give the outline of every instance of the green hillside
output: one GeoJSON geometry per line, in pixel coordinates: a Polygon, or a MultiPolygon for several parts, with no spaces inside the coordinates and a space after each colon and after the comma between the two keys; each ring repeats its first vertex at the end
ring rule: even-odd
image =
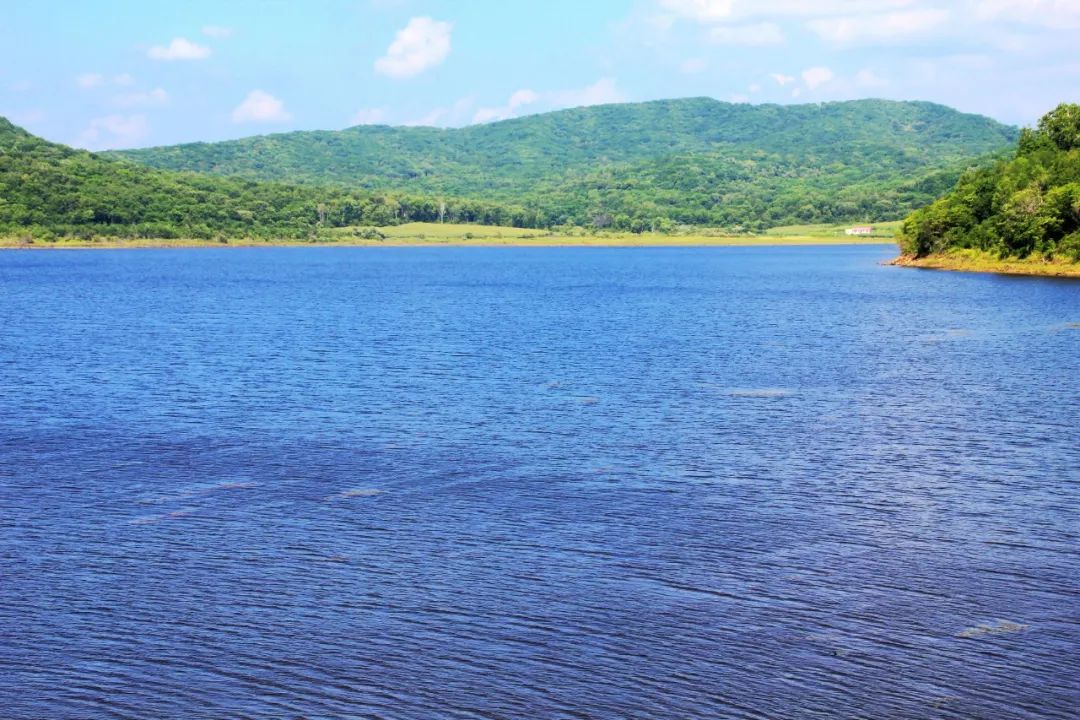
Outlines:
{"type": "Polygon", "coordinates": [[[1014,158],[965,173],[952,191],[931,205],[912,214],[902,225],[899,241],[904,254],[917,259],[962,250],[980,251],[1001,258],[1025,258],[1033,256],[1070,262],[1080,262],[1080,104],[1063,104],[1039,120],[1037,130],[1023,130],[1014,158]]]}
{"type": "Polygon", "coordinates": [[[756,229],[782,224],[894,219],[942,194],[975,159],[1001,150],[1016,140],[1017,129],[931,103],[872,100],[794,106],[730,104],[703,98],[581,108],[456,129],[361,126],[341,131],[297,132],[209,144],[203,143],[128,151],[117,154],[154,167],[259,179],[476,198],[526,205],[542,214],[548,223],[635,229],[662,228],[674,223],[756,229]]]}
{"type": "Polygon", "coordinates": [[[200,239],[240,237],[267,238],[309,238],[326,228],[357,225],[390,225],[411,220],[428,221],[444,218],[470,222],[536,225],[537,217],[523,210],[484,201],[453,201],[443,204],[433,198],[329,187],[300,186],[152,169],[123,159],[115,159],[47,142],[0,118],[0,235],[25,235],[32,239],[61,237],[182,238],[200,239]]]}

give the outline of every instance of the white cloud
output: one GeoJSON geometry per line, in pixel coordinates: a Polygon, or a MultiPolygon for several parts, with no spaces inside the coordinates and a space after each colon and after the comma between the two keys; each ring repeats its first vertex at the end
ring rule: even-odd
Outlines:
{"type": "Polygon", "coordinates": [[[660,6],[679,17],[700,22],[717,22],[725,20],[732,15],[735,4],[734,0],[660,0],[660,6]]]}
{"type": "Polygon", "coordinates": [[[40,108],[35,108],[29,110],[7,114],[9,119],[17,125],[26,128],[37,124],[43,121],[47,118],[46,112],[40,108]]]}
{"type": "MultiPolygon", "coordinates": [[[[661,10],[670,13],[673,17],[705,23],[717,23],[756,17],[793,18],[818,17],[856,12],[861,13],[883,12],[910,7],[918,0],[658,0],[657,4],[661,10]]],[[[1037,2],[1066,2],[1069,0],[1031,0],[1037,2]]],[[[983,0],[968,0],[975,3],[983,0]]],[[[1006,3],[1010,0],[999,0],[1006,3]]]]}
{"type": "Polygon", "coordinates": [[[521,89],[512,94],[509,100],[508,106],[513,109],[536,102],[540,98],[534,91],[527,89],[521,89]]]}
{"type": "Polygon", "coordinates": [[[204,59],[210,56],[212,52],[209,47],[201,46],[182,37],[177,37],[172,40],[168,46],[153,46],[148,50],[147,55],[151,59],[167,61],[184,60],[195,60],[204,59]]]}
{"type": "Polygon", "coordinates": [[[230,37],[234,34],[232,28],[215,25],[206,25],[201,28],[202,35],[209,37],[222,39],[230,37]]]}
{"type": "Polygon", "coordinates": [[[394,78],[409,78],[440,64],[448,57],[451,51],[451,41],[452,23],[436,21],[429,17],[414,17],[399,31],[383,56],[376,60],[374,67],[376,72],[394,78]]]}
{"type": "Polygon", "coordinates": [[[791,97],[793,98],[797,98],[801,96],[802,92],[801,88],[794,88],[791,93],[791,97]]]}
{"type": "Polygon", "coordinates": [[[436,108],[423,116],[404,123],[405,126],[455,126],[465,124],[470,116],[476,100],[472,95],[458,99],[451,107],[442,107],[436,108]]]}
{"type": "Polygon", "coordinates": [[[151,107],[167,105],[170,101],[170,97],[166,91],[160,87],[146,92],[136,92],[119,95],[113,98],[113,102],[120,107],[151,107]]]}
{"type": "Polygon", "coordinates": [[[802,78],[807,88],[813,90],[822,85],[830,81],[834,78],[834,74],[832,70],[826,67],[812,67],[805,70],[801,73],[802,78]]]}
{"type": "Polygon", "coordinates": [[[1080,28],[1080,3],[1075,0],[966,0],[966,14],[984,22],[1004,21],[1061,28],[1080,28]]]}
{"type": "Polygon", "coordinates": [[[700,73],[707,69],[708,65],[707,61],[702,58],[691,58],[684,61],[680,64],[679,71],[684,74],[695,74],[700,73]]]}
{"type": "Polygon", "coordinates": [[[291,119],[291,114],[287,112],[281,100],[261,90],[253,90],[247,96],[234,110],[232,114],[233,123],[258,122],[284,122],[291,119]]]}
{"type": "Polygon", "coordinates": [[[112,85],[120,87],[128,87],[134,84],[135,80],[130,74],[126,73],[117,74],[107,78],[103,75],[99,73],[86,73],[76,77],[76,84],[80,87],[86,89],[108,85],[112,85]]]}
{"type": "Polygon", "coordinates": [[[755,94],[760,92],[762,88],[761,88],[760,84],[754,83],[749,85],[748,89],[751,94],[755,94]]]}
{"type": "Polygon", "coordinates": [[[883,87],[889,85],[889,81],[877,75],[872,69],[864,68],[857,73],[855,77],[855,81],[858,86],[864,88],[868,88],[883,87]]]}
{"type": "Polygon", "coordinates": [[[87,89],[97,87],[102,85],[106,82],[104,76],[98,73],[86,73],[79,75],[76,79],[76,84],[81,88],[87,89]]]}
{"type": "Polygon", "coordinates": [[[942,67],[951,66],[957,69],[982,71],[992,69],[995,64],[994,60],[991,56],[984,54],[962,53],[957,53],[935,59],[942,67]]]}
{"type": "Polygon", "coordinates": [[[640,0],[624,19],[614,24],[612,28],[619,42],[627,42],[640,43],[648,47],[656,47],[667,43],[677,18],[669,13],[660,11],[653,7],[641,4],[640,0]]]}
{"type": "Polygon", "coordinates": [[[540,100],[540,96],[535,92],[529,89],[521,89],[512,94],[505,105],[499,107],[481,108],[474,114],[473,123],[483,123],[507,119],[516,116],[521,108],[531,105],[540,100]]]}
{"type": "Polygon", "coordinates": [[[959,75],[971,73],[981,74],[995,67],[994,59],[987,55],[979,54],[964,54],[963,53],[923,58],[912,59],[907,73],[920,85],[933,85],[951,80],[959,75]]]}
{"type": "Polygon", "coordinates": [[[358,110],[352,117],[350,121],[350,125],[370,125],[385,124],[387,117],[387,112],[385,108],[369,108],[358,110]]]}
{"type": "Polygon", "coordinates": [[[609,77],[605,77],[588,86],[579,89],[559,92],[553,94],[553,105],[560,107],[578,107],[621,102],[625,101],[625,95],[618,89],[615,79],[609,77]]]}
{"type": "Polygon", "coordinates": [[[737,104],[744,104],[749,102],[749,97],[744,94],[736,94],[731,97],[731,102],[737,104]]]}
{"type": "MultiPolygon", "coordinates": [[[[946,38],[963,47],[984,46],[1013,54],[1039,54],[1047,51],[1047,42],[1061,40],[1080,29],[1080,0],[651,0],[642,4],[632,17],[648,19],[658,30],[652,34],[667,42],[673,41],[668,29],[680,22],[698,23],[707,27],[706,35],[723,44],[776,44],[775,34],[761,36],[761,43],[739,42],[738,27],[775,24],[789,31],[789,23],[800,23],[827,43],[843,47],[915,44],[946,38]]],[[[1057,44],[1058,51],[1066,52],[1071,48],[1057,44]]]]}
{"type": "MultiPolygon", "coordinates": [[[[1080,88],[1080,60],[1073,46],[1080,35],[1080,0],[909,0],[900,3],[871,0],[802,0],[785,3],[775,0],[732,0],[719,6],[663,0],[632,0],[627,7],[620,45],[623,52],[652,58],[683,86],[683,94],[708,93],[727,101],[739,93],[755,102],[772,101],[798,103],[871,97],[929,100],[1012,123],[1031,123],[1061,100],[1063,88],[1080,88]],[[761,65],[765,53],[708,44],[710,32],[720,27],[719,36],[735,27],[771,23],[780,27],[788,43],[763,50],[783,49],[770,57],[769,64],[761,65]],[[823,65],[834,71],[830,80],[809,76],[809,85],[802,76],[802,70],[823,65]],[[700,68],[704,59],[708,67],[700,76],[679,73],[700,68]],[[658,36],[660,45],[654,50],[645,44],[658,36]],[[756,94],[749,87],[756,82],[764,88],[756,94]],[[659,29],[650,35],[646,22],[659,29]],[[811,22],[825,37],[807,26],[811,22]]],[[[607,74],[618,78],[622,89],[631,95],[630,77],[606,68],[589,80],[607,74]]],[[[538,92],[560,87],[537,85],[538,92]]]]}
{"type": "Polygon", "coordinates": [[[81,134],[75,144],[88,149],[95,150],[129,147],[145,139],[149,133],[149,126],[144,115],[111,115],[93,119],[88,126],[81,134]]]}
{"type": "Polygon", "coordinates": [[[469,123],[485,123],[512,118],[527,113],[534,113],[567,108],[622,102],[626,99],[613,78],[604,77],[589,85],[573,89],[539,92],[529,89],[520,89],[509,96],[505,105],[477,108],[474,97],[463,97],[451,106],[438,107],[423,115],[403,123],[406,126],[430,126],[453,127],[469,123]]]}
{"type": "Polygon", "coordinates": [[[481,124],[503,120],[510,117],[504,108],[481,108],[474,114],[473,121],[474,124],[481,124]]]}
{"type": "Polygon", "coordinates": [[[909,8],[922,0],[745,0],[741,0],[740,6],[743,13],[783,17],[816,17],[849,13],[878,13],[909,8]]]}
{"type": "Polygon", "coordinates": [[[782,44],[785,40],[784,34],[778,25],[771,23],[761,23],[757,24],[733,26],[722,25],[711,28],[708,33],[708,40],[714,44],[740,46],[766,46],[782,44]]]}
{"type": "Polygon", "coordinates": [[[604,77],[589,85],[574,89],[539,92],[527,88],[519,89],[509,96],[505,104],[491,107],[476,107],[475,98],[471,96],[461,98],[451,106],[438,107],[423,115],[405,122],[404,126],[430,126],[453,127],[469,123],[477,124],[508,119],[528,113],[534,113],[566,108],[621,102],[625,101],[625,97],[618,87],[614,78],[604,77]]]}
{"type": "Polygon", "coordinates": [[[438,126],[440,121],[448,114],[447,108],[436,108],[425,115],[415,119],[404,122],[404,126],[409,127],[433,127],[438,126]]]}
{"type": "Polygon", "coordinates": [[[829,42],[839,44],[896,43],[932,33],[947,24],[952,14],[948,10],[929,8],[898,12],[834,17],[810,21],[806,25],[820,37],[829,42]]]}

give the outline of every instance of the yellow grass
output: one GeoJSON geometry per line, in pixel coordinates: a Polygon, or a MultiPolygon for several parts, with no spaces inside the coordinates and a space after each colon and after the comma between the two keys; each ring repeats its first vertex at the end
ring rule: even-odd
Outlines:
{"type": "Polygon", "coordinates": [[[1000,259],[993,255],[982,251],[967,249],[958,249],[947,253],[918,259],[902,256],[893,260],[891,264],[907,267],[938,270],[1003,274],[1057,277],[1080,277],[1080,263],[1069,262],[1038,257],[1000,259]]]}
{"type": "MultiPolygon", "coordinates": [[[[417,222],[379,228],[378,230],[389,239],[412,239],[421,238],[433,240],[460,239],[467,237],[495,239],[516,238],[533,238],[551,234],[545,230],[510,227],[444,223],[423,223],[417,222]]],[[[343,228],[332,231],[336,235],[348,235],[354,232],[355,228],[343,228]]]]}
{"type": "Polygon", "coordinates": [[[765,234],[772,236],[803,236],[826,237],[853,237],[845,234],[845,230],[858,226],[873,226],[873,233],[869,236],[853,236],[876,238],[886,240],[894,237],[903,221],[887,221],[885,222],[873,222],[838,224],[821,224],[782,226],[769,229],[765,234]]]}
{"type": "Polygon", "coordinates": [[[704,230],[695,234],[623,233],[570,234],[523,228],[431,223],[410,223],[405,225],[377,228],[382,237],[363,237],[371,234],[368,228],[339,228],[330,231],[314,241],[292,240],[231,239],[226,243],[209,240],[177,239],[148,239],[126,240],[107,238],[88,240],[61,239],[55,242],[35,241],[28,246],[18,237],[0,237],[0,248],[24,247],[33,248],[138,248],[310,246],[535,246],[632,247],[820,245],[882,244],[891,242],[886,238],[804,233],[753,235],[730,235],[718,230],[704,230]]]}
{"type": "Polygon", "coordinates": [[[356,230],[347,228],[334,231],[335,240],[360,245],[390,245],[533,246],[747,246],[794,245],[873,244],[888,243],[888,239],[804,234],[776,235],[729,235],[717,230],[705,230],[696,234],[623,233],[569,234],[521,228],[425,223],[411,223],[399,226],[379,228],[385,240],[362,240],[354,236],[356,230]]]}

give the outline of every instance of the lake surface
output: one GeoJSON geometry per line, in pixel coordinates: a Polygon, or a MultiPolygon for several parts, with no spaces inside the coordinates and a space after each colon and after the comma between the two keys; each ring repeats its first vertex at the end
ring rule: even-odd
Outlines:
{"type": "Polygon", "coordinates": [[[627,249],[569,248],[299,249],[5,252],[0,257],[0,700],[6,718],[1076,718],[1080,692],[1080,283],[880,267],[893,248],[872,247],[627,249]]]}

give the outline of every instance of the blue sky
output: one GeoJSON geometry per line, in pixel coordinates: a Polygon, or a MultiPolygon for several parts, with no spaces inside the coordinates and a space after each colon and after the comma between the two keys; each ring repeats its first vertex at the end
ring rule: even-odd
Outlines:
{"type": "Polygon", "coordinates": [[[1060,101],[1080,101],[1080,0],[483,0],[192,0],[164,2],[121,0],[6,0],[0,19],[0,114],[50,140],[96,149],[216,140],[297,129],[337,129],[360,123],[463,125],[577,105],[704,95],[731,102],[796,103],[871,97],[932,100],[1015,124],[1030,124],[1060,101]]]}

